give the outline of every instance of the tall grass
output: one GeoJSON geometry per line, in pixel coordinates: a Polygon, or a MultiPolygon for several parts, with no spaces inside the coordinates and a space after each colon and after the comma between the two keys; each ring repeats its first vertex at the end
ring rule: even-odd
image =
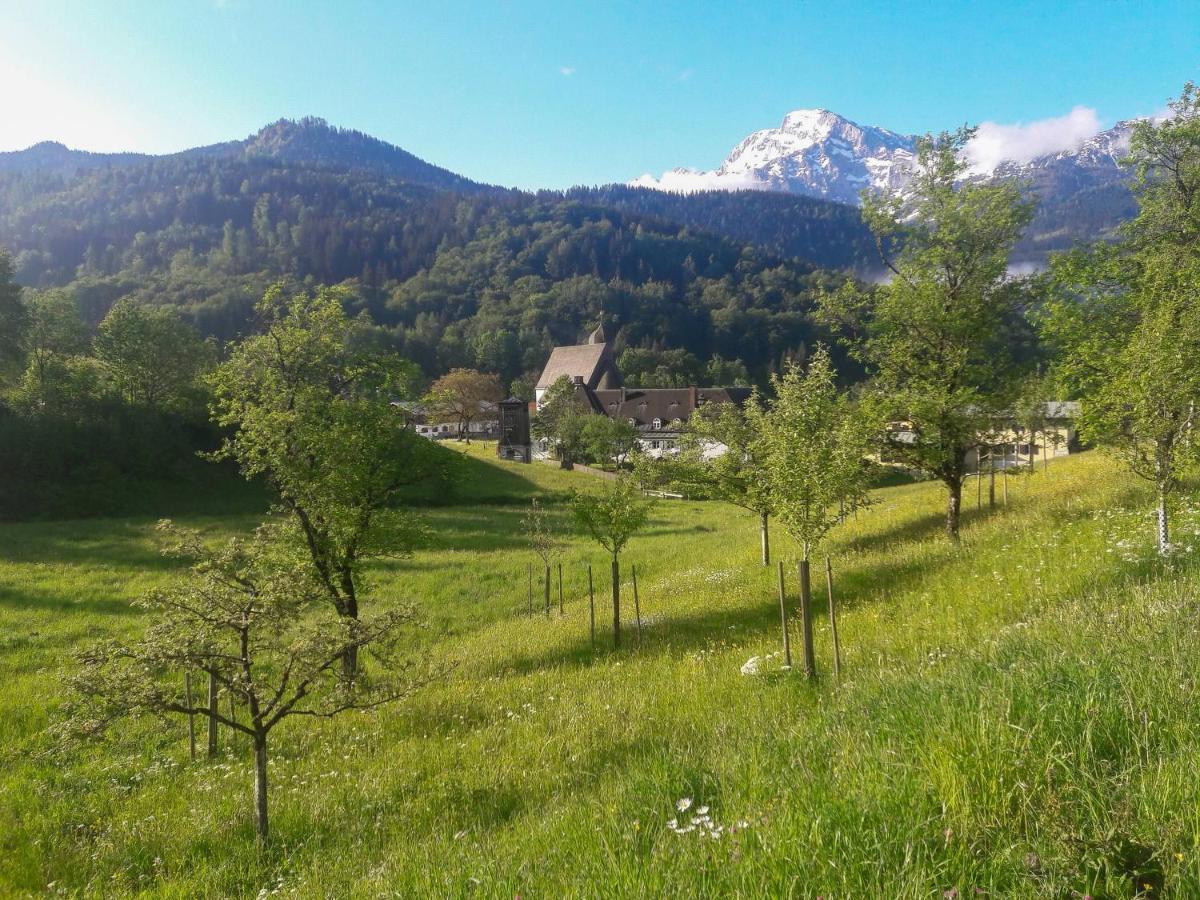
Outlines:
{"type": "MultiPolygon", "coordinates": [[[[0,762],[0,884],[15,894],[58,890],[72,894],[376,896],[696,896],[895,897],[1200,895],[1200,854],[1197,571],[1186,561],[1164,570],[1153,560],[1141,491],[1100,455],[1073,457],[1012,485],[1008,508],[967,512],[961,547],[940,538],[941,494],[928,483],[880,489],[876,506],[836,530],[829,548],[837,579],[844,677],[834,682],[823,607],[818,607],[818,679],[810,684],[771,657],[755,677],[739,672],[749,656],[768,657],[780,644],[773,571],[759,568],[754,517],[715,503],[662,502],[647,536],[633,540],[627,558],[638,565],[645,634],[641,649],[610,650],[606,568],[600,550],[576,536],[565,549],[566,616],[525,616],[527,550],[518,526],[528,497],[590,486],[587,476],[493,462],[481,446],[470,451],[475,481],[489,501],[426,508],[434,539],[412,558],[375,567],[371,604],[416,600],[428,624],[413,641],[458,667],[405,705],[330,722],[283,727],[273,763],[275,844],[262,854],[253,847],[246,748],[226,740],[221,761],[189,764],[182,723],[139,722],[92,750],[55,756],[44,730],[59,708],[71,651],[94,638],[133,633],[145,623],[127,602],[173,572],[154,551],[149,518],[0,526],[0,762]],[[599,647],[589,646],[585,566],[595,568],[599,647]]],[[[189,520],[214,535],[252,526],[248,516],[189,520]]],[[[567,510],[551,502],[551,513],[566,530],[567,510]]]]}

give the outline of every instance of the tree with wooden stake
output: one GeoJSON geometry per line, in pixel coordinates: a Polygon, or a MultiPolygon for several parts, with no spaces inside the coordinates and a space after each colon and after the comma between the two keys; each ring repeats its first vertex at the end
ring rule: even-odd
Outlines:
{"type": "MultiPolygon", "coordinates": [[[[552,530],[549,518],[543,506],[536,497],[531,499],[531,503],[521,522],[532,550],[543,564],[543,586],[545,615],[549,618],[551,607],[551,560],[560,550],[562,543],[552,530]]],[[[561,595],[561,566],[560,569],[560,609],[562,604],[561,595]]]]}
{"type": "Polygon", "coordinates": [[[287,718],[331,717],[347,710],[368,709],[401,699],[418,684],[411,663],[396,660],[396,641],[413,621],[411,609],[393,609],[369,619],[338,616],[324,604],[324,589],[308,564],[281,535],[277,525],[263,525],[249,538],[233,538],[215,550],[204,547],[197,534],[160,523],[171,542],[167,552],[193,560],[190,572],[171,585],[148,594],[138,605],[155,615],[141,640],[128,643],[108,642],[92,647],[81,655],[81,669],[71,680],[70,718],[59,726],[64,737],[99,736],[121,717],[140,714],[206,716],[250,737],[254,748],[254,820],[259,842],[269,838],[268,795],[268,741],[273,730],[287,718]],[[182,697],[179,692],[179,670],[205,672],[246,707],[249,716],[241,722],[191,698],[190,680],[182,697]],[[377,664],[347,680],[341,662],[347,650],[361,651],[369,647],[377,664]]]}
{"type": "Polygon", "coordinates": [[[975,132],[964,129],[920,139],[914,178],[901,194],[865,198],[863,212],[891,276],[889,283],[867,287],[849,283],[820,301],[823,320],[843,331],[850,353],[864,363],[871,377],[869,392],[891,425],[883,435],[888,456],[940,480],[947,489],[945,533],[957,542],[968,456],[991,421],[1010,405],[1012,391],[1024,363],[1013,349],[1022,345],[1030,328],[1024,314],[1033,294],[1029,282],[1009,275],[1009,255],[1033,215],[1033,206],[1013,179],[982,182],[965,179],[964,149],[975,132]]]}
{"type": "Polygon", "coordinates": [[[644,456],[637,459],[637,474],[645,480],[656,483],[686,486],[689,492],[725,501],[755,514],[759,525],[761,565],[770,566],[770,544],[769,523],[772,512],[771,499],[755,439],[756,435],[742,409],[731,403],[711,403],[700,407],[687,423],[680,436],[678,455],[659,458],[644,456]],[[713,448],[725,446],[723,453],[713,453],[713,448]]]}
{"type": "Polygon", "coordinates": [[[1122,228],[1123,242],[1104,243],[1052,259],[1052,275],[1060,290],[1045,306],[1041,320],[1044,334],[1059,351],[1054,372],[1059,383],[1082,399],[1080,430],[1084,437],[1113,447],[1129,469],[1154,487],[1157,549],[1162,558],[1171,555],[1170,508],[1187,475],[1200,464],[1200,449],[1195,434],[1200,393],[1200,215],[1200,89],[1189,83],[1165,120],[1136,122],[1131,139],[1131,157],[1136,173],[1137,217],[1122,228]]]}
{"type": "Polygon", "coordinates": [[[648,523],[653,503],[643,498],[639,487],[631,477],[624,476],[606,483],[597,493],[577,493],[573,496],[572,507],[575,518],[580,527],[610,554],[611,560],[614,647],[620,647],[620,574],[619,555],[630,539],[648,523]]]}
{"type": "Polygon", "coordinates": [[[756,430],[777,517],[801,549],[799,568],[804,669],[810,678],[816,671],[812,632],[810,559],[828,533],[842,518],[842,511],[864,505],[867,501],[868,454],[878,433],[877,423],[870,414],[854,405],[837,387],[828,353],[822,346],[812,355],[806,372],[795,365],[771,380],[777,398],[766,407],[756,402],[747,406],[748,417],[756,430]]]}
{"type": "MultiPolygon", "coordinates": [[[[299,542],[308,554],[327,599],[339,615],[353,619],[360,614],[359,593],[363,567],[373,559],[409,555],[422,534],[421,521],[397,502],[406,485],[449,477],[445,453],[406,427],[402,411],[391,401],[409,395],[416,372],[411,363],[368,344],[365,325],[347,317],[343,309],[344,292],[329,288],[287,296],[279,285],[269,289],[256,307],[264,331],[241,342],[208,379],[213,393],[212,418],[230,432],[215,458],[235,460],[246,478],[263,477],[274,490],[299,542]]],[[[346,675],[353,675],[355,646],[347,645],[346,675]]]]}

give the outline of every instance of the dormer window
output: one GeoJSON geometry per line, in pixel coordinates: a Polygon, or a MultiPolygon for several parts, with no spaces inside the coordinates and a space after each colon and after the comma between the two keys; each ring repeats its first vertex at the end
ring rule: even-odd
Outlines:
{"type": "Polygon", "coordinates": [[[629,418],[628,421],[629,425],[635,427],[637,426],[637,420],[634,418],[629,418]]]}
{"type": "Polygon", "coordinates": [[[653,418],[652,426],[654,430],[661,430],[663,423],[661,418],[653,418]]]}

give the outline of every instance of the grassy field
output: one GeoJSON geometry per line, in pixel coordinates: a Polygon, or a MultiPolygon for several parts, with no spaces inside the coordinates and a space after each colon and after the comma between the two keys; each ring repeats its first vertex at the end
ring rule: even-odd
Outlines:
{"type": "MultiPolygon", "coordinates": [[[[844,662],[841,683],[832,679],[823,601],[818,608],[818,680],[810,684],[769,656],[756,676],[740,674],[748,657],[772,655],[780,645],[774,573],[758,566],[756,521],[723,504],[663,501],[625,559],[638,567],[645,638],[610,650],[607,562],[597,548],[574,536],[565,552],[566,615],[528,617],[521,513],[533,494],[555,500],[596,480],[539,465],[498,464],[477,446],[469,452],[470,484],[454,504],[425,508],[432,544],[410,559],[379,565],[373,573],[375,608],[408,599],[422,608],[427,626],[413,640],[456,670],[403,705],[326,722],[284,725],[273,747],[273,846],[256,852],[249,807],[250,759],[236,740],[217,762],[188,763],[184,728],[137,722],[103,746],[56,756],[45,732],[61,705],[71,652],[97,637],[134,634],[144,623],[128,601],[173,573],[154,550],[151,518],[2,525],[0,534],[0,893],[164,896],[561,897],[565,896],[1056,897],[1200,896],[1200,614],[1198,569],[1185,561],[1164,572],[1152,560],[1146,496],[1105,457],[1087,453],[1012,482],[1008,507],[967,513],[961,547],[941,538],[942,491],[929,483],[880,489],[876,506],[835,531],[829,547],[836,568],[844,662]],[[584,565],[595,565],[599,647],[589,646],[584,565]]],[[[215,536],[255,525],[253,512],[209,509],[180,519],[215,536]]],[[[1191,510],[1179,540],[1200,542],[1191,510]]],[[[794,548],[777,532],[775,551],[791,561],[794,548]]],[[[566,508],[550,503],[557,522],[569,529],[566,508]]]]}

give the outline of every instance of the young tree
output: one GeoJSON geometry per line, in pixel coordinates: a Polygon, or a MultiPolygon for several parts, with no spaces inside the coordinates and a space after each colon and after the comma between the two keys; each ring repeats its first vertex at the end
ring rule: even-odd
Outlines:
{"type": "Polygon", "coordinates": [[[801,550],[800,572],[806,674],[815,675],[815,661],[812,644],[810,558],[830,530],[843,519],[845,512],[865,504],[867,497],[867,457],[879,433],[876,422],[838,390],[827,350],[819,347],[811,358],[806,372],[795,366],[771,380],[777,398],[765,408],[756,404],[748,407],[747,420],[756,435],[755,440],[777,516],[801,550]]]}
{"type": "Polygon", "coordinates": [[[652,502],[645,500],[634,480],[626,475],[609,482],[596,494],[576,494],[572,501],[573,514],[579,526],[611,555],[614,647],[620,647],[620,574],[619,555],[630,539],[648,523],[652,502]]]}
{"type": "Polygon", "coordinates": [[[471,369],[455,368],[434,382],[425,400],[429,410],[429,415],[438,420],[448,419],[458,423],[459,440],[470,442],[470,425],[502,399],[503,395],[499,380],[494,374],[485,374],[471,369]]]}
{"type": "MultiPolygon", "coordinates": [[[[421,529],[416,519],[397,505],[404,487],[448,474],[437,448],[403,426],[403,412],[390,401],[411,379],[410,365],[395,354],[364,350],[355,338],[356,325],[344,314],[339,291],[327,288],[288,297],[278,285],[269,290],[257,306],[265,331],[243,341],[210,377],[215,421],[234,430],[214,457],[235,459],[246,477],[266,477],[299,532],[326,595],[339,615],[352,619],[359,617],[359,585],[363,564],[373,558],[411,553],[421,529]]],[[[349,648],[345,662],[347,675],[355,671],[354,648],[349,648]]]]}
{"type": "Polygon", "coordinates": [[[19,370],[23,350],[22,343],[25,331],[28,325],[27,312],[21,301],[22,288],[14,280],[15,272],[11,255],[4,248],[0,248],[0,375],[5,375],[19,370]]]}
{"type": "Polygon", "coordinates": [[[550,593],[551,563],[552,559],[560,550],[562,543],[552,530],[544,507],[536,497],[531,499],[531,504],[522,521],[523,528],[529,541],[530,547],[543,563],[544,569],[544,600],[546,616],[550,614],[551,597],[550,593]]]}
{"type": "Polygon", "coordinates": [[[637,445],[637,431],[634,426],[623,420],[616,420],[604,415],[585,416],[580,433],[579,446],[585,458],[594,463],[603,464],[614,463],[620,467],[637,445]]]}
{"type": "Polygon", "coordinates": [[[573,468],[574,460],[580,448],[584,426],[591,413],[582,409],[576,394],[576,387],[568,376],[564,375],[555,381],[544,394],[539,409],[531,420],[531,431],[534,437],[552,442],[564,470],[573,468]]]}
{"type": "Polygon", "coordinates": [[[396,639],[414,616],[408,608],[393,609],[370,620],[305,615],[321,598],[322,590],[307,560],[296,555],[274,526],[263,525],[250,538],[234,538],[215,550],[205,548],[196,533],[175,529],[167,521],[159,525],[172,539],[168,552],[193,560],[189,573],[168,587],[153,592],[138,603],[155,618],[139,641],[101,643],[83,653],[81,671],[71,680],[77,698],[69,729],[98,737],[117,719],[132,714],[205,716],[248,736],[254,747],[254,802],[256,834],[260,843],[268,840],[268,741],[275,728],[290,717],[330,717],[351,709],[367,709],[400,699],[416,686],[405,665],[391,663],[396,639]],[[181,689],[183,672],[206,673],[248,713],[236,720],[205,702],[189,701],[181,689]],[[347,654],[371,647],[380,663],[370,679],[347,680],[339,664],[347,654]]]}
{"type": "Polygon", "coordinates": [[[920,140],[916,175],[904,194],[864,200],[864,213],[892,279],[867,291],[850,284],[821,300],[824,318],[848,331],[850,351],[869,368],[874,393],[893,424],[886,445],[892,456],[942,481],[947,490],[946,534],[957,541],[967,456],[991,421],[1008,406],[1020,366],[1013,352],[1013,333],[1022,330],[1027,294],[1025,284],[1007,276],[1008,256],[1033,214],[1032,204],[1024,200],[1016,182],[966,182],[962,151],[973,133],[972,129],[920,140]]]}
{"type": "Polygon", "coordinates": [[[1124,227],[1120,245],[1102,245],[1054,258],[1052,273],[1062,292],[1043,309],[1042,330],[1061,350],[1055,371],[1061,382],[1082,395],[1082,430],[1085,436],[1113,446],[1132,471],[1155,486],[1158,552],[1165,557],[1170,551],[1169,508],[1185,474],[1197,464],[1199,452],[1195,437],[1197,406],[1200,402],[1200,211],[1200,94],[1190,82],[1171,107],[1172,115],[1159,123],[1140,121],[1134,128],[1130,149],[1140,213],[1124,227]]]}
{"type": "Polygon", "coordinates": [[[773,510],[772,497],[755,421],[750,417],[752,408],[759,402],[756,396],[748,402],[745,410],[729,403],[711,404],[700,407],[689,421],[681,439],[681,451],[675,476],[679,481],[696,485],[714,497],[752,512],[758,517],[762,566],[770,565],[770,543],[769,520],[773,510]],[[721,445],[725,452],[716,452],[721,445]]]}

